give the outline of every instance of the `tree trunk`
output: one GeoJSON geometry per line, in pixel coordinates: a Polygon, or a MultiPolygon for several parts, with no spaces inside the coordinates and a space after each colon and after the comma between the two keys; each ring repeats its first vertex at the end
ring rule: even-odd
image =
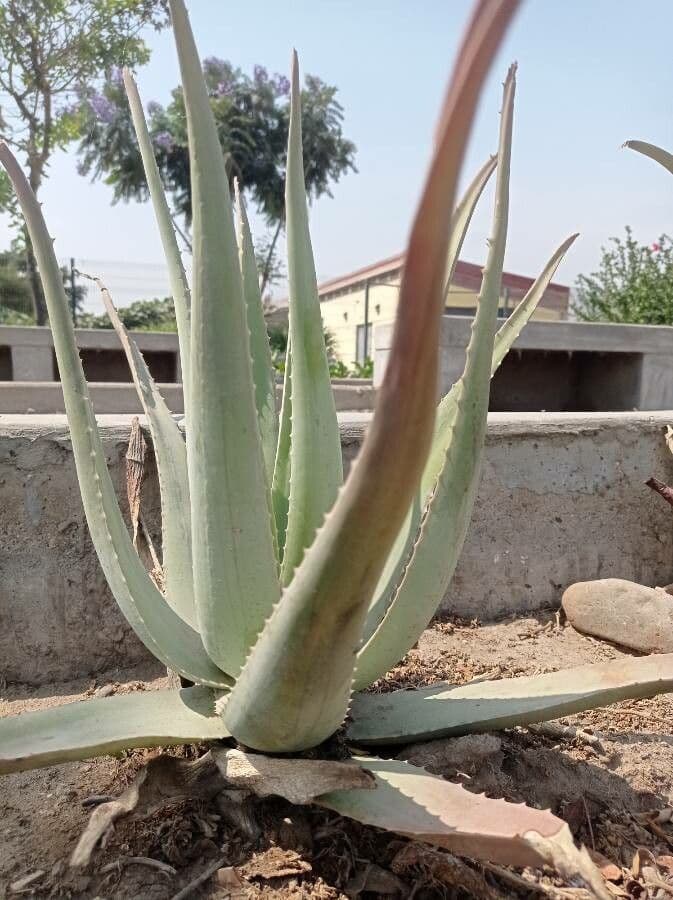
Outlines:
{"type": "Polygon", "coordinates": [[[24,229],[25,248],[25,253],[27,269],[27,276],[31,291],[34,312],[37,325],[46,325],[48,321],[48,317],[46,303],[35,256],[30,238],[26,229],[24,229]]]}
{"type": "Polygon", "coordinates": [[[273,239],[269,247],[261,279],[260,288],[260,293],[262,297],[264,301],[264,292],[268,284],[272,262],[276,245],[282,228],[283,223],[282,218],[278,223],[273,239]]]}

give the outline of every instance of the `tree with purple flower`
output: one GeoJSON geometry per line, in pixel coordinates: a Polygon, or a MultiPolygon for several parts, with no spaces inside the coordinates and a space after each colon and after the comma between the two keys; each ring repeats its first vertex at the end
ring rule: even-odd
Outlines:
{"type": "MultiPolygon", "coordinates": [[[[269,231],[257,241],[266,250],[260,263],[262,288],[283,276],[276,263],[275,248],[283,226],[285,161],[289,121],[289,81],[284,74],[269,72],[263,65],[256,65],[251,76],[227,60],[208,56],[202,64],[221,143],[231,181],[237,176],[251,202],[265,218],[269,231]]],[[[146,200],[148,195],[144,172],[124,91],[113,79],[109,79],[101,91],[106,101],[95,109],[90,101],[84,110],[88,118],[80,144],[80,171],[113,186],[113,201],[146,200]]],[[[302,118],[306,187],[311,200],[330,193],[332,185],[350,170],[355,170],[355,145],[343,135],[343,109],[337,99],[337,88],[309,74],[302,90],[302,118]]],[[[191,201],[185,111],[181,89],[176,88],[167,107],[151,101],[147,107],[148,123],[164,188],[172,201],[175,217],[183,220],[188,233],[191,216],[191,201]]]]}

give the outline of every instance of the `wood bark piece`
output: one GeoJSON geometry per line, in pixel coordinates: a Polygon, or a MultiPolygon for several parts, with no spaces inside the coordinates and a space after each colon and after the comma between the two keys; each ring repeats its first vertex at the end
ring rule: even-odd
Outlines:
{"type": "Polygon", "coordinates": [[[337,790],[372,789],[376,786],[373,775],[355,763],[324,760],[277,758],[230,749],[211,751],[223,777],[229,785],[246,789],[261,797],[273,795],[280,796],[295,804],[310,804],[316,797],[337,790]]]}

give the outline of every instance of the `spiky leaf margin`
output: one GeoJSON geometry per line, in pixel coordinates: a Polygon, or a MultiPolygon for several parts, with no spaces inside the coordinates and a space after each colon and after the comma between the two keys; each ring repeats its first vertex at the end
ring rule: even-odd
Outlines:
{"type": "Polygon", "coordinates": [[[275,378],[261,295],[253,242],[245,205],[238,180],[235,178],[235,194],[238,248],[249,334],[256,410],[269,485],[273,475],[278,436],[278,417],[276,399],[275,378]]]}
{"type": "Polygon", "coordinates": [[[174,303],[179,342],[185,410],[189,408],[190,334],[191,329],[190,318],[191,300],[189,286],[177,241],[173,222],[162,184],[154,153],[152,142],[146,122],[137,86],[129,70],[124,67],[123,78],[133,123],[138,142],[148,187],[167,265],[169,282],[174,303]]]}
{"type": "Polygon", "coordinates": [[[215,693],[208,688],[196,687],[180,690],[144,691],[71,703],[52,708],[0,719],[0,774],[21,771],[109,754],[137,747],[151,747],[225,738],[229,736],[221,719],[215,712],[215,693]]]}
{"type": "Polygon", "coordinates": [[[358,744],[399,744],[446,736],[488,731],[548,720],[628,699],[641,699],[673,690],[673,653],[639,658],[624,658],[541,675],[478,682],[459,686],[442,683],[411,691],[400,690],[385,694],[358,694],[353,698],[348,738],[358,744]]]}
{"type": "Polygon", "coordinates": [[[358,654],[355,684],[360,687],[372,682],[398,661],[417,640],[417,636],[409,643],[408,637],[422,618],[424,629],[443,595],[460,553],[471,515],[479,480],[487,418],[491,369],[507,234],[510,166],[516,67],[511,66],[504,84],[493,229],[463,374],[456,387],[456,413],[444,464],[417,539],[399,585],[378,627],[358,654]]]}
{"type": "Polygon", "coordinates": [[[290,485],[288,513],[282,565],[282,584],[287,585],[292,579],[295,569],[335,500],[343,479],[340,436],[325,344],[309,228],[302,145],[301,101],[297,55],[295,51],[292,58],[290,115],[285,196],[289,295],[289,334],[292,347],[290,485]]]}
{"type": "MultiPolygon", "coordinates": [[[[401,576],[412,552],[423,512],[438,486],[438,480],[448,463],[447,450],[451,441],[458,411],[458,398],[461,385],[457,382],[439,404],[432,446],[415,500],[387,562],[370,607],[364,632],[365,645],[376,632],[393,597],[401,576]]],[[[491,377],[495,373],[540,302],[554,274],[577,235],[575,234],[566,239],[556,250],[532,286],[496,334],[491,365],[491,377]]],[[[372,667],[371,661],[356,674],[356,687],[360,689],[385,672],[391,657],[397,654],[397,650],[382,655],[380,662],[372,667]]],[[[437,596],[422,609],[417,609],[416,624],[411,632],[425,627],[443,597],[437,596]]],[[[444,577],[448,583],[452,575],[451,558],[445,561],[444,577]]]]}
{"type": "Polygon", "coordinates": [[[193,273],[191,347],[191,388],[188,415],[187,446],[193,523],[199,523],[193,531],[194,592],[199,625],[208,654],[223,669],[235,676],[279,594],[276,556],[269,512],[268,488],[255,405],[248,327],[229,190],[222,152],[196,46],[183,0],[168,0],[181,70],[189,139],[193,230],[193,273]]]}
{"type": "MultiPolygon", "coordinates": [[[[249,747],[269,751],[291,751],[314,746],[332,734],[344,718],[350,695],[355,657],[371,596],[420,479],[433,432],[438,366],[438,341],[450,223],[457,179],[483,81],[517,6],[516,0],[483,0],[477,6],[461,49],[440,120],[436,149],[412,229],[401,286],[392,351],[374,415],[362,451],[336,503],[266,625],[239,678],[224,712],[225,721],[236,738],[249,747]]],[[[296,350],[293,338],[293,405],[296,350]]]]}
{"type": "Polygon", "coordinates": [[[63,392],[81,495],[91,537],[109,586],[124,615],[139,638],[160,661],[189,680],[216,686],[227,685],[228,677],[207,657],[199,634],[180,618],[168,605],[149,577],[133,546],[122,516],[107,467],[104,453],[75,340],[75,335],[60,270],[40,207],[21,168],[6,144],[0,142],[0,160],[14,186],[35,252],[45,295],[63,392]]]}
{"type": "Polygon", "coordinates": [[[317,803],[360,822],[400,833],[469,857],[508,865],[533,866],[551,865],[567,878],[582,878],[599,897],[609,900],[610,895],[605,889],[600,875],[585,850],[576,849],[567,824],[547,810],[540,810],[472,793],[460,785],[448,782],[406,762],[372,757],[355,757],[354,761],[374,775],[376,780],[376,790],[336,791],[315,799],[317,803]]]}
{"type": "Polygon", "coordinates": [[[181,430],[165,403],[137,345],[122,323],[116,310],[110,293],[100,279],[95,279],[100,290],[108,316],[120,340],[130,368],[137,393],[149,425],[156,462],[160,491],[162,519],[162,561],[166,600],[181,618],[193,627],[197,627],[193,588],[191,516],[186,448],[181,430]]]}

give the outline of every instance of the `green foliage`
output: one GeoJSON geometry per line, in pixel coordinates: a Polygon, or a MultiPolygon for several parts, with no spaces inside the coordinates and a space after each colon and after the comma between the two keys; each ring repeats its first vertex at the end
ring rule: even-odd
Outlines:
{"type": "MultiPolygon", "coordinates": [[[[168,297],[163,299],[139,300],[118,309],[119,319],[128,330],[175,332],[177,328],[173,298],[168,297]]],[[[113,327],[107,314],[98,315],[87,313],[80,313],[77,318],[77,326],[83,328],[103,328],[108,329],[113,327]]]]}
{"type": "MultiPolygon", "coordinates": [[[[272,225],[283,221],[285,162],[289,123],[289,82],[285,76],[268,73],[264,67],[256,65],[252,77],[227,61],[212,57],[203,62],[203,72],[230,183],[236,177],[252,202],[272,225]]],[[[80,172],[102,179],[113,188],[114,201],[144,200],[147,196],[147,185],[122,84],[113,78],[107,80],[99,93],[92,93],[80,107],[85,122],[80,145],[80,172]]],[[[355,146],[342,133],[343,110],[336,97],[338,89],[309,74],[302,91],[302,122],[307,194],[313,199],[330,193],[330,186],[350,170],[354,170],[355,146]]],[[[182,87],[176,87],[166,108],[154,102],[148,105],[148,123],[163,184],[177,214],[191,221],[191,185],[185,107],[182,87]]],[[[272,236],[257,247],[263,268],[274,240],[272,236]]],[[[264,286],[280,277],[280,266],[276,258],[264,286]]]]}
{"type": "Polygon", "coordinates": [[[374,364],[372,358],[368,358],[362,363],[354,362],[352,368],[349,373],[349,377],[369,379],[373,378],[373,368],[374,364]]]}
{"type": "Polygon", "coordinates": [[[334,378],[343,378],[348,377],[349,371],[348,367],[340,360],[332,360],[329,365],[330,372],[330,376],[334,378]]]}
{"type": "MultiPolygon", "coordinates": [[[[78,98],[106,75],[110,76],[120,64],[137,65],[147,62],[150,52],[138,33],[145,24],[160,28],[166,21],[164,0],[6,0],[0,8],[0,88],[3,92],[3,115],[0,126],[0,134],[5,141],[27,155],[33,190],[37,188],[51,153],[78,138],[85,122],[78,98]]],[[[0,193],[0,201],[10,201],[4,188],[0,193]]]]}
{"type": "Polygon", "coordinates": [[[609,247],[603,248],[598,270],[588,275],[579,275],[576,285],[576,299],[572,309],[581,321],[598,321],[658,325],[673,325],[673,240],[665,234],[650,245],[642,245],[635,240],[631,230],[627,225],[625,239],[611,238],[609,247]]]}
{"type": "MultiPolygon", "coordinates": [[[[12,250],[0,253],[0,306],[6,315],[12,312],[29,318],[32,310],[32,298],[29,284],[26,278],[24,260],[12,250]]],[[[8,324],[20,324],[20,322],[13,322],[8,324]]]]}
{"type": "MultiPolygon", "coordinates": [[[[33,301],[30,283],[27,276],[25,250],[21,236],[12,243],[12,249],[0,253],[0,324],[9,325],[36,325],[33,309],[33,301]]],[[[85,294],[85,288],[81,285],[75,285],[75,308],[77,314],[81,309],[85,294]]],[[[66,267],[61,267],[63,281],[67,286],[69,297],[72,303],[71,293],[70,274],[66,267]]]]}

